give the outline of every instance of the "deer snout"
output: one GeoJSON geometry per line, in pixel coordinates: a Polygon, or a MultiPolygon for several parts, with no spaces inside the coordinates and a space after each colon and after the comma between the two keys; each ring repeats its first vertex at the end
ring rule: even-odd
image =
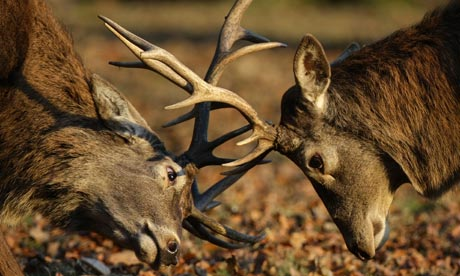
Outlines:
{"type": "Polygon", "coordinates": [[[160,255],[160,262],[165,265],[176,265],[178,262],[178,257],[180,249],[179,241],[175,240],[176,239],[172,239],[167,242],[167,244],[165,248],[161,250],[160,255]]]}
{"type": "Polygon", "coordinates": [[[174,265],[178,263],[178,258],[180,251],[180,241],[179,237],[175,232],[163,227],[155,228],[155,236],[157,244],[159,250],[156,262],[152,266],[163,265],[174,265]]]}
{"type": "Polygon", "coordinates": [[[377,250],[382,247],[388,238],[389,230],[388,222],[385,218],[381,220],[368,221],[364,227],[358,231],[356,231],[356,235],[352,235],[351,237],[345,237],[345,239],[350,251],[361,260],[366,261],[374,257],[377,250]]]}
{"type": "Polygon", "coordinates": [[[137,242],[137,246],[135,249],[136,256],[142,261],[151,265],[154,269],[158,269],[162,265],[168,266],[177,264],[180,250],[180,240],[178,236],[175,232],[163,227],[156,227],[148,223],[148,225],[145,230],[138,234],[136,238],[137,242]]]}

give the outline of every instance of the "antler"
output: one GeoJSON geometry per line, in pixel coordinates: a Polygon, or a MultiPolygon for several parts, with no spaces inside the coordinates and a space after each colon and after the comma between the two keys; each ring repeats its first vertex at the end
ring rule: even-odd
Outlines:
{"type": "MultiPolygon", "coordinates": [[[[265,38],[241,27],[240,23],[244,12],[250,4],[251,0],[246,1],[236,1],[227,17],[220,34],[219,41],[213,61],[204,81],[179,61],[171,53],[136,36],[109,19],[102,17],[108,28],[124,42],[127,46],[142,62],[132,63],[113,62],[112,65],[134,68],[142,68],[152,70],[160,74],[188,92],[192,95],[184,101],[166,107],[166,109],[176,109],[204,102],[219,102],[238,109],[248,120],[252,124],[253,132],[250,137],[237,144],[242,145],[258,141],[256,148],[246,156],[241,159],[225,164],[227,166],[238,166],[257,159],[272,148],[276,133],[274,127],[259,118],[256,111],[240,96],[226,89],[214,86],[218,81],[226,65],[241,56],[258,51],[278,47],[285,47],[285,43],[271,42],[265,38]],[[239,40],[244,40],[257,43],[231,51],[232,46],[239,40]]],[[[173,125],[193,117],[197,117],[198,109],[195,110],[167,124],[168,126],[173,125]]]]}
{"type": "Polygon", "coordinates": [[[341,63],[351,55],[352,53],[357,51],[361,49],[361,46],[356,42],[352,42],[351,44],[347,46],[347,47],[330,65],[332,66],[337,65],[341,63]]]}
{"type": "Polygon", "coordinates": [[[250,169],[261,162],[265,155],[271,147],[275,134],[273,127],[258,117],[254,109],[243,99],[231,91],[215,86],[218,82],[226,65],[244,55],[254,52],[277,47],[285,47],[281,42],[270,42],[265,38],[241,27],[240,23],[244,12],[249,6],[252,0],[237,0],[228,14],[222,27],[214,57],[204,80],[184,65],[171,54],[165,50],[142,39],[126,30],[108,18],[100,16],[110,30],[130,49],[141,62],[111,62],[112,65],[133,68],[149,69],[158,73],[186,91],[192,95],[187,99],[165,109],[171,109],[195,105],[192,111],[166,124],[168,126],[174,125],[189,119],[195,117],[194,133],[189,149],[179,157],[182,166],[191,163],[198,168],[210,165],[221,165],[232,160],[217,157],[212,154],[213,150],[220,145],[252,128],[254,129],[252,136],[238,144],[245,144],[256,140],[260,141],[254,151],[241,160],[228,163],[235,166],[247,163],[228,173],[226,177],[203,193],[199,192],[196,181],[192,187],[194,206],[191,214],[184,222],[184,227],[192,233],[217,245],[228,248],[237,248],[260,241],[265,235],[250,236],[240,233],[213,220],[202,213],[220,204],[213,199],[234,183],[250,169]],[[209,143],[207,135],[210,110],[225,107],[236,107],[252,124],[230,132],[209,143]],[[235,43],[240,40],[244,40],[255,43],[232,50],[235,43]],[[235,243],[230,243],[218,238],[215,233],[226,237],[235,243]]]}

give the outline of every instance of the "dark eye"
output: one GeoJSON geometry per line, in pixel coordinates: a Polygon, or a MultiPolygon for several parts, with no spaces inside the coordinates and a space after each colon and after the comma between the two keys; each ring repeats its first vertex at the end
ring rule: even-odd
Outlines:
{"type": "Polygon", "coordinates": [[[167,172],[167,175],[170,182],[174,182],[176,180],[177,176],[177,174],[172,167],[168,167],[166,168],[167,172]]]}
{"type": "Polygon", "coordinates": [[[324,166],[322,157],[318,154],[316,154],[312,156],[308,164],[309,167],[315,169],[321,170],[324,166]]]}

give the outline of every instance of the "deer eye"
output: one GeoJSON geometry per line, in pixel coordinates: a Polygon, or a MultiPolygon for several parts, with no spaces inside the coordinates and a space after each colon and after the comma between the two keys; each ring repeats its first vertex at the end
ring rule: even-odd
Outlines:
{"type": "Polygon", "coordinates": [[[167,171],[167,175],[170,182],[175,182],[176,178],[177,178],[177,174],[173,168],[168,166],[166,169],[167,171]]]}
{"type": "Polygon", "coordinates": [[[317,169],[319,170],[323,169],[324,166],[322,156],[318,154],[314,154],[309,161],[308,166],[313,169],[317,169]]]}

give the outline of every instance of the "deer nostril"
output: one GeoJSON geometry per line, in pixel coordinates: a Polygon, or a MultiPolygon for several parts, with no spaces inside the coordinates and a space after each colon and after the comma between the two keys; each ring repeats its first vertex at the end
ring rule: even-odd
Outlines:
{"type": "Polygon", "coordinates": [[[172,240],[168,242],[167,247],[168,253],[172,254],[173,255],[177,253],[179,249],[179,246],[177,242],[173,240],[172,240]]]}
{"type": "Polygon", "coordinates": [[[363,261],[366,261],[372,258],[369,254],[369,253],[366,252],[362,250],[358,249],[357,253],[357,257],[363,261]]]}

